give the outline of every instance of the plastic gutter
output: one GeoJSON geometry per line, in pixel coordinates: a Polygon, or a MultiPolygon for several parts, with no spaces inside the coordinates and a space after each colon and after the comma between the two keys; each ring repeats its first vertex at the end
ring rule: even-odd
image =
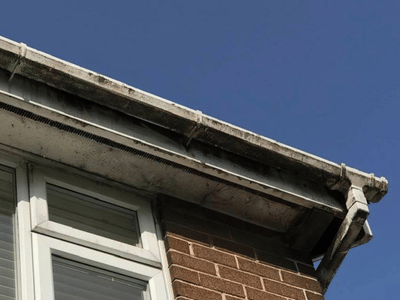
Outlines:
{"type": "Polygon", "coordinates": [[[378,203],[388,191],[388,181],[383,177],[377,177],[373,174],[365,173],[356,169],[335,163],[264,137],[164,99],[91,71],[59,59],[16,42],[0,37],[0,67],[10,72],[9,82],[16,75],[20,75],[72,94],[179,133],[186,137],[186,147],[194,139],[288,172],[311,181],[324,185],[330,189],[339,191],[346,195],[347,214],[334,239],[317,270],[318,277],[325,291],[350,248],[357,243],[357,237],[362,229],[367,226],[366,219],[369,213],[368,208],[368,202],[378,203]]]}
{"type": "Polygon", "coordinates": [[[362,186],[369,202],[379,202],[388,190],[388,184],[385,178],[362,172],[352,168],[347,168],[332,162],[259,135],[185,107],[104,76],[31,48],[22,43],[17,43],[6,38],[0,37],[0,66],[11,73],[10,80],[17,74],[35,80],[64,91],[87,99],[185,135],[188,145],[193,138],[223,149],[289,172],[294,172],[312,181],[317,181],[334,190],[338,190],[345,194],[350,186],[352,178],[357,178],[358,182],[363,181],[362,186]]]}

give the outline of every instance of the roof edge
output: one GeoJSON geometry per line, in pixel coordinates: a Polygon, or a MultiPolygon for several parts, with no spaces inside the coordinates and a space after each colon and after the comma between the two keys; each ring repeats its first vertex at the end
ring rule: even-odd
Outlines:
{"type": "Polygon", "coordinates": [[[365,173],[352,168],[346,167],[289,146],[203,114],[199,112],[143,91],[97,73],[78,66],[8,39],[0,37],[0,67],[11,72],[10,79],[16,74],[41,82],[53,87],[89,100],[179,133],[187,137],[187,146],[193,138],[223,149],[286,171],[294,173],[310,180],[319,182],[331,189],[345,193],[355,179],[358,185],[363,187],[367,200],[371,202],[379,202],[388,191],[388,183],[384,177],[377,178],[372,174],[365,173]]]}

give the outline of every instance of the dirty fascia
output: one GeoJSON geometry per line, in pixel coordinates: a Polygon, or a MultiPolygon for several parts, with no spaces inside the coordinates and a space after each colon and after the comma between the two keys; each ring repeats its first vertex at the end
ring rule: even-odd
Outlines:
{"type": "Polygon", "coordinates": [[[378,203],[388,191],[388,183],[384,177],[376,177],[372,174],[365,173],[342,164],[340,165],[283,144],[205,115],[198,111],[193,110],[129,86],[125,84],[48,55],[19,43],[0,37],[0,67],[10,72],[10,82],[16,74],[48,85],[66,92],[89,100],[139,119],[144,120],[185,136],[187,147],[194,140],[209,144],[224,150],[287,172],[317,183],[346,195],[347,214],[338,232],[319,267],[318,274],[321,282],[326,290],[345,256],[356,240],[357,236],[363,227],[369,212],[367,203],[371,202],[378,203]]]}
{"type": "Polygon", "coordinates": [[[13,74],[18,74],[46,84],[117,110],[187,136],[187,144],[193,139],[216,146],[228,151],[235,153],[280,169],[295,173],[311,181],[316,181],[333,190],[337,190],[345,194],[354,180],[361,184],[368,201],[378,203],[387,192],[387,180],[382,177],[378,178],[371,174],[365,173],[349,167],[345,168],[340,165],[283,144],[205,115],[198,111],[193,110],[145,92],[112,79],[64,61],[16,42],[0,37],[0,66],[13,74]]]}

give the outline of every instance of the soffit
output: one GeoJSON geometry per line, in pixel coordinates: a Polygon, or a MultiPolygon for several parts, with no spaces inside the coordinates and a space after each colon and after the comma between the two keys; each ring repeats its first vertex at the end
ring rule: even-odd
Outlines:
{"type": "MultiPolygon", "coordinates": [[[[53,57],[46,54],[0,37],[0,66],[9,71],[27,77],[124,113],[168,129],[187,137],[187,142],[193,139],[248,158],[278,169],[288,172],[330,188],[338,189],[342,192],[348,191],[349,183],[345,180],[340,182],[342,169],[339,165],[237,127],[205,115],[172,102],[142,91],[96,73],[53,57]]],[[[383,179],[374,177],[373,184],[364,186],[367,199],[373,202],[379,201],[387,191],[387,182],[383,179]]],[[[369,178],[369,174],[357,172],[362,177],[369,178]]]]}

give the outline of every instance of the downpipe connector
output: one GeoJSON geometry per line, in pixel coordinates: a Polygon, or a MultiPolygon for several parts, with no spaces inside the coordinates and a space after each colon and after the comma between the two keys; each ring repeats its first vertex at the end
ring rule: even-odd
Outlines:
{"type": "Polygon", "coordinates": [[[347,213],[335,237],[323,258],[317,269],[317,276],[322,287],[324,293],[328,290],[329,285],[347,254],[350,249],[351,249],[363,227],[369,214],[368,203],[364,194],[362,187],[354,185],[351,185],[348,190],[346,203],[347,213]]]}

